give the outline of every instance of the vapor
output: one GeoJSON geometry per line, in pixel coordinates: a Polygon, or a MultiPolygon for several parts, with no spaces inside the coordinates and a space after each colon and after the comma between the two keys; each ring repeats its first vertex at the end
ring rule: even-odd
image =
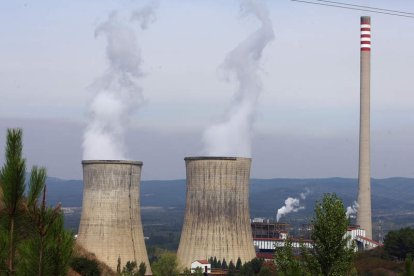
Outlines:
{"type": "MultiPolygon", "coordinates": [[[[278,209],[276,218],[277,222],[281,219],[280,218],[292,212],[297,212],[300,210],[305,209],[305,207],[300,205],[300,201],[299,198],[295,198],[289,197],[285,200],[285,205],[282,207],[278,209]]],[[[310,189],[306,188],[305,192],[301,192],[299,195],[302,200],[305,200],[307,196],[311,193],[310,189]]]]}
{"type": "Polygon", "coordinates": [[[306,198],[310,193],[310,189],[306,188],[305,191],[305,192],[300,193],[300,196],[302,200],[305,200],[306,198]]]}
{"type": "Polygon", "coordinates": [[[251,151],[252,130],[255,119],[256,109],[259,96],[262,90],[261,82],[258,74],[260,67],[260,62],[263,50],[269,42],[273,40],[274,34],[271,21],[266,8],[261,2],[253,0],[244,0],[240,2],[241,11],[243,15],[253,15],[260,21],[261,25],[256,31],[251,34],[227,55],[221,67],[226,74],[226,80],[230,81],[234,78],[237,83],[237,89],[233,97],[231,104],[220,121],[206,129],[203,135],[204,149],[205,154],[210,155],[223,156],[238,156],[251,157],[251,151]]]}
{"type": "Polygon", "coordinates": [[[96,80],[91,86],[96,94],[89,105],[88,116],[88,123],[84,133],[83,146],[83,160],[98,159],[110,160],[127,159],[127,152],[125,144],[125,133],[128,127],[130,115],[138,109],[144,101],[142,89],[138,84],[139,79],[143,77],[141,53],[137,38],[137,28],[133,25],[137,21],[141,29],[146,29],[155,19],[155,9],[158,3],[152,2],[139,10],[132,12],[129,20],[123,20],[117,12],[111,12],[106,21],[100,24],[95,30],[95,37],[104,37],[106,41],[106,57],[109,65],[105,73],[96,80]]]}
{"type": "Polygon", "coordinates": [[[352,217],[358,212],[359,205],[355,200],[352,205],[347,207],[346,212],[346,216],[347,218],[352,217]]]}

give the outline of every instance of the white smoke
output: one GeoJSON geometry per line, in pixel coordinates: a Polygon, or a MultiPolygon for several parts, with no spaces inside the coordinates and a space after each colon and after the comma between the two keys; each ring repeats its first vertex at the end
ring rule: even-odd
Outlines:
{"type": "MultiPolygon", "coordinates": [[[[300,210],[305,209],[305,207],[300,205],[300,201],[299,198],[295,198],[289,197],[285,200],[285,205],[282,207],[278,209],[276,218],[277,222],[281,219],[280,218],[292,212],[297,212],[300,210]]],[[[307,188],[304,190],[306,191],[299,194],[301,199],[305,200],[308,195],[310,194],[310,190],[307,188]]]]}
{"type": "Polygon", "coordinates": [[[355,217],[352,215],[355,215],[358,211],[359,205],[355,200],[352,205],[347,207],[346,212],[346,216],[347,218],[351,217],[355,217]]]}
{"type": "Polygon", "coordinates": [[[206,129],[203,136],[204,145],[204,150],[207,155],[230,156],[240,156],[251,157],[251,149],[252,129],[255,118],[257,102],[262,88],[258,72],[260,68],[260,61],[263,50],[269,42],[273,40],[274,34],[271,21],[266,8],[263,4],[256,0],[241,0],[240,7],[244,15],[253,14],[260,22],[262,26],[243,41],[227,55],[221,68],[226,72],[228,82],[233,75],[238,83],[238,88],[233,98],[231,105],[224,116],[222,121],[206,129]]]}
{"type": "Polygon", "coordinates": [[[302,200],[305,200],[306,198],[310,193],[310,189],[306,188],[305,191],[305,192],[300,193],[300,196],[302,200]]]}
{"type": "Polygon", "coordinates": [[[104,37],[106,40],[106,55],[108,62],[108,67],[105,73],[93,83],[92,88],[96,94],[89,106],[89,120],[84,134],[83,147],[83,159],[104,159],[109,160],[126,159],[125,134],[127,128],[129,124],[129,118],[132,112],[136,111],[143,102],[142,88],[137,83],[139,79],[143,76],[142,67],[142,59],[137,39],[137,32],[136,27],[131,24],[138,20],[141,29],[146,29],[150,23],[155,21],[155,9],[158,3],[154,1],[141,9],[132,13],[129,21],[123,20],[117,12],[111,12],[107,20],[99,25],[95,31],[95,37],[104,37]]]}

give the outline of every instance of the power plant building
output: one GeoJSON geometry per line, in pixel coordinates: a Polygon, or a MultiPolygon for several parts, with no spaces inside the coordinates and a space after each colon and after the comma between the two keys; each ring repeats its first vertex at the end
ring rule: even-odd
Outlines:
{"type": "Polygon", "coordinates": [[[243,263],[249,261],[255,257],[250,221],[249,204],[249,185],[251,158],[227,157],[185,157],[187,182],[185,216],[177,256],[181,266],[189,268],[194,261],[215,257],[220,260],[226,259],[226,261],[235,263],[239,257],[243,263]]]}
{"type": "Polygon", "coordinates": [[[138,265],[143,261],[146,265],[148,274],[151,274],[150,266],[144,241],[143,230],[141,222],[140,203],[140,179],[142,162],[133,161],[111,160],[88,160],[82,162],[84,187],[82,212],[77,241],[82,246],[90,252],[94,253],[96,257],[116,271],[119,258],[121,262],[121,268],[129,261],[135,261],[138,265]]]}

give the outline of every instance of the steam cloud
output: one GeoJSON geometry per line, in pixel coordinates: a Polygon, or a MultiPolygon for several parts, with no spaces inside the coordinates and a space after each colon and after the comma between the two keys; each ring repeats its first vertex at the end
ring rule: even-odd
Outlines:
{"type": "Polygon", "coordinates": [[[347,207],[346,212],[346,216],[347,218],[352,217],[358,212],[359,205],[355,200],[352,205],[347,207]]]}
{"type": "Polygon", "coordinates": [[[226,156],[240,156],[251,157],[251,149],[252,129],[255,118],[257,102],[262,89],[261,83],[258,73],[263,50],[269,42],[273,40],[274,34],[271,21],[269,17],[268,12],[264,5],[254,0],[241,0],[240,6],[243,14],[246,15],[252,14],[261,22],[261,26],[229,53],[221,67],[226,74],[226,80],[230,81],[233,75],[238,83],[238,88],[233,98],[231,105],[225,114],[222,121],[206,129],[203,136],[204,146],[204,150],[207,155],[226,156]]]}
{"type": "Polygon", "coordinates": [[[95,37],[105,37],[106,41],[106,55],[109,65],[105,73],[92,84],[92,88],[96,94],[89,106],[89,120],[84,134],[83,147],[83,159],[102,159],[111,160],[126,159],[125,134],[127,128],[129,124],[129,116],[140,107],[144,101],[141,87],[137,83],[139,79],[143,77],[142,66],[142,59],[139,46],[137,40],[137,33],[133,25],[136,21],[143,30],[148,28],[149,24],[155,21],[155,10],[158,4],[156,0],[141,9],[132,13],[129,20],[122,20],[117,12],[111,12],[107,20],[99,25],[95,31],[95,37]]]}
{"type": "MultiPolygon", "coordinates": [[[[280,218],[292,212],[297,212],[300,210],[305,209],[305,207],[300,205],[300,201],[299,198],[295,198],[289,197],[285,200],[285,205],[282,207],[278,209],[276,218],[277,222],[281,219],[280,218]]],[[[304,201],[309,194],[310,194],[310,190],[306,189],[304,193],[300,193],[300,198],[304,201]]]]}

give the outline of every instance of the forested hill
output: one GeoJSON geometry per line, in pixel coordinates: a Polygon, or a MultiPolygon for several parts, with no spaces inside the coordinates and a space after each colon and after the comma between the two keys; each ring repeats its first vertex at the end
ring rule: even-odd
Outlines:
{"type": "MultiPolygon", "coordinates": [[[[300,200],[305,209],[293,215],[306,216],[312,212],[315,201],[324,193],[333,192],[340,196],[343,200],[345,205],[350,205],[357,198],[357,180],[342,178],[327,178],[323,179],[251,179],[250,196],[251,216],[256,217],[274,217],[276,210],[284,205],[284,200],[288,197],[296,197],[300,199],[300,193],[310,192],[305,200],[300,200]]],[[[372,202],[374,215],[396,214],[407,212],[414,212],[414,178],[389,178],[385,179],[372,179],[372,202]]],[[[169,180],[167,181],[143,181],[141,189],[141,206],[175,207],[180,209],[185,207],[185,180],[169,180]]],[[[50,177],[47,182],[48,186],[48,203],[53,204],[61,202],[64,207],[77,207],[82,205],[82,193],[83,185],[81,180],[64,180],[50,177]]]]}

